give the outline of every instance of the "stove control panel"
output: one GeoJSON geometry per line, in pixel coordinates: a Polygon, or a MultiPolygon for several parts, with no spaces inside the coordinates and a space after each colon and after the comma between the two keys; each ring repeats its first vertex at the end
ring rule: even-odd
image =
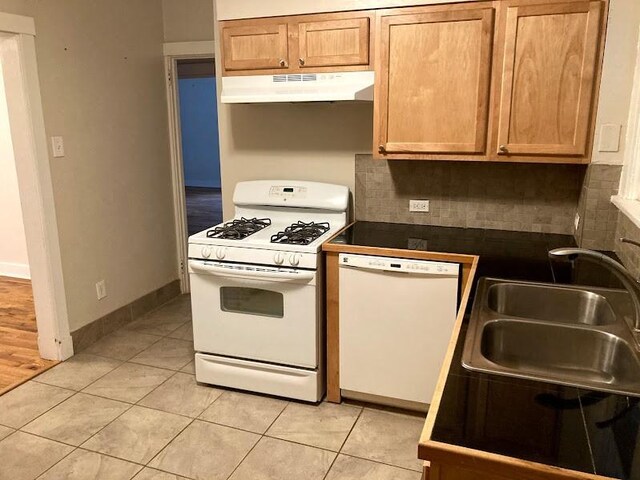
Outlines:
{"type": "Polygon", "coordinates": [[[269,196],[279,198],[305,198],[307,194],[307,188],[300,186],[272,186],[269,191],[269,196]]]}
{"type": "Polygon", "coordinates": [[[188,246],[188,258],[193,259],[211,260],[256,265],[271,265],[292,268],[317,269],[321,257],[318,253],[296,252],[281,250],[267,249],[208,245],[204,244],[190,243],[188,246]]]}

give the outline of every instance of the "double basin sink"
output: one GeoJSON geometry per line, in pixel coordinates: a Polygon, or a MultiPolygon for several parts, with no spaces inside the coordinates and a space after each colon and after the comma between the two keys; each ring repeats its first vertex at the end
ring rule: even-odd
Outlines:
{"type": "Polygon", "coordinates": [[[544,381],[625,395],[640,396],[640,355],[627,319],[633,316],[629,293],[620,290],[512,281],[487,278],[482,278],[479,282],[463,353],[463,365],[470,370],[544,381]]]}

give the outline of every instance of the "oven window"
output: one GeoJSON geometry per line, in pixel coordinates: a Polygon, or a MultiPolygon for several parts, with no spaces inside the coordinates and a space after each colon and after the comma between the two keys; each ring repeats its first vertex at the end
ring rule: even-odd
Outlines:
{"type": "Polygon", "coordinates": [[[221,309],[226,312],[232,312],[282,318],[284,314],[284,302],[282,293],[261,289],[241,287],[220,287],[221,309]]]}

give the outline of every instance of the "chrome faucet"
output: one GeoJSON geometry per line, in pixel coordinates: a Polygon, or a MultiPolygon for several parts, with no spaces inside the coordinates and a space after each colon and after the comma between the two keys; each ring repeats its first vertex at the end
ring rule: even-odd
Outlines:
{"type": "MultiPolygon", "coordinates": [[[[633,325],[633,332],[637,342],[640,340],[640,284],[628,271],[623,265],[604,254],[596,251],[579,248],[559,248],[549,251],[550,258],[560,258],[565,257],[572,261],[579,257],[582,257],[593,262],[606,267],[609,270],[620,280],[629,293],[633,303],[635,317],[633,325]]],[[[623,243],[637,244],[637,242],[626,239],[620,239],[623,243]]]]}
{"type": "Polygon", "coordinates": [[[638,241],[630,239],[623,237],[622,236],[619,240],[623,243],[625,243],[636,246],[636,247],[640,247],[640,241],[638,241]]]}

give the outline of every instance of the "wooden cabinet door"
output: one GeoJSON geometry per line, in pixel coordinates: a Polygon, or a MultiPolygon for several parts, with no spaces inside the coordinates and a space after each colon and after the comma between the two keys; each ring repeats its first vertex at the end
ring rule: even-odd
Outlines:
{"type": "Polygon", "coordinates": [[[272,69],[286,69],[288,65],[288,26],[286,22],[268,24],[263,22],[252,25],[248,22],[237,22],[237,25],[225,25],[222,29],[223,55],[224,67],[226,71],[272,69]]]}
{"type": "Polygon", "coordinates": [[[380,22],[374,120],[376,131],[374,135],[374,149],[384,156],[391,154],[485,153],[486,147],[494,10],[489,7],[466,7],[439,12],[427,7],[414,13],[382,16],[380,22]]]}
{"type": "Polygon", "coordinates": [[[498,155],[565,155],[582,156],[586,154],[594,87],[596,80],[596,60],[598,55],[601,6],[599,1],[529,5],[524,1],[507,3],[506,22],[504,29],[504,52],[499,111],[498,142],[498,155]]]}
{"type": "Polygon", "coordinates": [[[369,55],[370,29],[368,17],[334,20],[303,22],[298,24],[299,57],[298,62],[300,68],[335,66],[365,65],[369,63],[369,55]]]}

